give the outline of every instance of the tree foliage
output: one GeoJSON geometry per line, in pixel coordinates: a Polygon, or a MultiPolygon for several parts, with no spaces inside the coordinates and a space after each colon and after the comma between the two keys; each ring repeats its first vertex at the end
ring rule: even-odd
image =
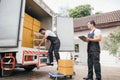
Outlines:
{"type": "Polygon", "coordinates": [[[70,9],[69,12],[69,16],[74,18],[78,18],[86,16],[91,15],[92,9],[94,9],[90,6],[92,5],[87,4],[86,5],[82,5],[78,6],[73,9],[70,9]]]}
{"type": "Polygon", "coordinates": [[[98,11],[100,12],[96,12],[95,14],[101,14],[103,12],[98,11]]]}
{"type": "MultiPolygon", "coordinates": [[[[120,50],[120,28],[116,28],[118,29],[116,30],[112,33],[110,33],[110,35],[104,39],[104,47],[103,45],[104,49],[109,50],[111,54],[116,55],[118,53],[120,53],[119,48],[120,50]]],[[[120,55],[119,54],[119,56],[120,56],[120,55]]]]}

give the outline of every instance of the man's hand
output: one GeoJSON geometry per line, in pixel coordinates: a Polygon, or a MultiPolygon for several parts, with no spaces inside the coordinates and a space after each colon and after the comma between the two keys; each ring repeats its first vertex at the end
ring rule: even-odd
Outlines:
{"type": "Polygon", "coordinates": [[[88,38],[87,37],[85,41],[88,42],[91,40],[88,38]]]}
{"type": "Polygon", "coordinates": [[[44,50],[47,50],[47,48],[44,48],[44,50]]]}
{"type": "Polygon", "coordinates": [[[44,36],[41,41],[38,47],[40,50],[41,45],[45,42],[45,39],[47,39],[47,36],[44,36]]]}
{"type": "Polygon", "coordinates": [[[40,49],[41,46],[40,45],[36,48],[39,49],[40,49]]]}

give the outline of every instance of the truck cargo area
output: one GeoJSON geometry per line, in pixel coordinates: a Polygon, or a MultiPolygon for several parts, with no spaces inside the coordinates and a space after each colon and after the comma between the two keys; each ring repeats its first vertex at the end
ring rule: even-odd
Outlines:
{"type": "MultiPolygon", "coordinates": [[[[39,7],[42,6],[41,3],[39,1],[38,2],[34,2],[38,0],[27,0],[26,0],[25,12],[31,16],[39,20],[40,22],[41,20],[41,27],[45,28],[46,29],[50,29],[51,31],[52,27],[51,29],[52,25],[52,15],[48,14],[43,8],[39,7]]],[[[43,4],[43,6],[44,8],[45,6],[43,4]]],[[[42,3],[45,4],[43,2],[42,3]]]]}
{"type": "Polygon", "coordinates": [[[40,42],[41,41],[37,39],[40,39],[40,36],[38,35],[33,34],[37,32],[38,33],[41,27],[46,29],[50,29],[51,31],[52,27],[52,20],[53,16],[50,12],[49,8],[46,6],[45,6],[44,2],[40,2],[36,0],[26,0],[25,6],[24,19],[23,31],[22,36],[22,47],[35,48],[35,46],[38,46],[40,42]],[[45,7],[48,8],[46,11],[45,7]]]}

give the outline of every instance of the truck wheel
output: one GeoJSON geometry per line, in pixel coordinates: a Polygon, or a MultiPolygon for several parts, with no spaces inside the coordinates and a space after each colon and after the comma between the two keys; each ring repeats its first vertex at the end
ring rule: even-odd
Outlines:
{"type": "Polygon", "coordinates": [[[14,70],[0,70],[0,77],[4,77],[11,76],[13,71],[14,70]]]}
{"type": "Polygon", "coordinates": [[[31,65],[30,66],[26,66],[24,67],[25,71],[29,72],[33,70],[35,67],[36,66],[31,65]]]}
{"type": "Polygon", "coordinates": [[[2,77],[10,76],[11,75],[15,67],[16,64],[16,59],[15,59],[15,56],[12,53],[5,53],[6,54],[0,55],[0,75],[2,77]],[[9,63],[7,63],[8,61],[9,63]],[[7,63],[7,64],[6,63],[7,63]]]}

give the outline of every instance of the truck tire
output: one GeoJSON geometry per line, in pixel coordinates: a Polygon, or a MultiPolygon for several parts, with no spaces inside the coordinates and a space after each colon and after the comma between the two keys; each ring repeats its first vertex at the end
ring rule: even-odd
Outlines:
{"type": "Polygon", "coordinates": [[[26,66],[24,67],[25,71],[29,72],[33,70],[36,66],[32,65],[28,66],[26,66]]]}
{"type": "Polygon", "coordinates": [[[0,54],[0,75],[1,77],[7,77],[7,76],[10,76],[12,73],[15,67],[16,64],[15,54],[12,53],[4,53],[4,54],[0,54]],[[5,64],[6,62],[10,61],[9,64],[5,64]],[[10,57],[6,58],[6,55],[10,57]],[[15,63],[13,64],[13,63],[15,63]],[[2,67],[4,67],[2,68],[2,67]],[[3,68],[4,68],[4,69],[3,68]]]}
{"type": "Polygon", "coordinates": [[[12,75],[13,71],[14,70],[0,70],[0,77],[7,77],[12,75]]]}
{"type": "Polygon", "coordinates": [[[0,64],[0,77],[6,77],[12,75],[13,70],[2,70],[1,66],[1,62],[0,64]]]}

